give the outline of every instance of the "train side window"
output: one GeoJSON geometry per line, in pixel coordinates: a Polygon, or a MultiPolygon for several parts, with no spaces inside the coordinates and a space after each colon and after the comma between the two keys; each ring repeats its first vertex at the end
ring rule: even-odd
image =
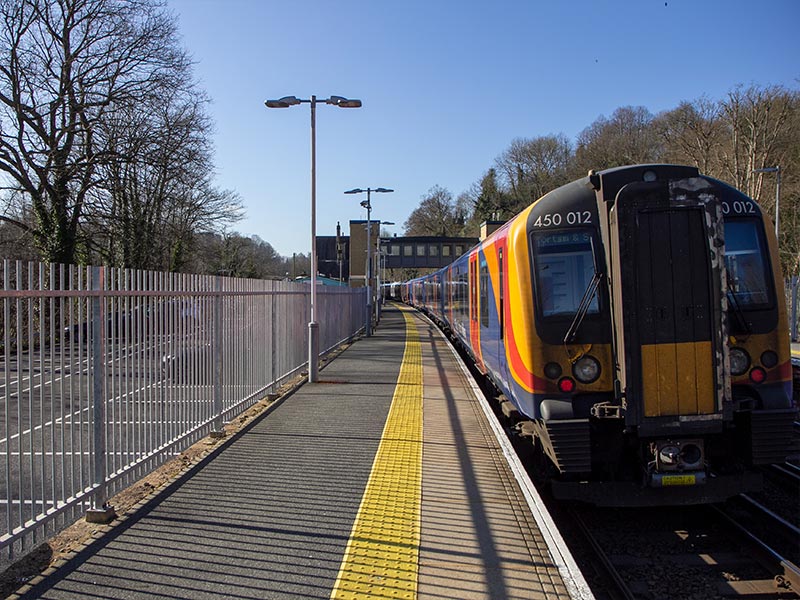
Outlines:
{"type": "Polygon", "coordinates": [[[755,308],[764,308],[770,306],[771,294],[769,293],[766,261],[767,257],[762,237],[759,233],[760,223],[754,220],[725,220],[725,261],[729,290],[734,296],[736,302],[742,309],[755,308]]]}
{"type": "Polygon", "coordinates": [[[488,266],[485,257],[482,256],[480,260],[480,279],[479,300],[480,322],[482,327],[489,327],[489,281],[488,266]]]}
{"type": "MultiPolygon", "coordinates": [[[[570,316],[575,314],[586,290],[595,273],[595,262],[590,231],[572,231],[568,232],[551,232],[534,235],[535,268],[536,282],[541,310],[544,317],[561,316],[570,316]]],[[[589,306],[587,314],[595,314],[599,312],[599,301],[596,293],[589,306]]]]}
{"type": "Polygon", "coordinates": [[[467,318],[468,306],[469,306],[468,293],[468,279],[466,273],[462,274],[461,288],[460,292],[462,295],[462,303],[463,301],[462,312],[464,318],[467,318]]]}
{"type": "Polygon", "coordinates": [[[460,302],[460,313],[463,319],[467,318],[468,297],[467,290],[467,280],[466,273],[459,273],[458,289],[458,293],[460,302]]]}

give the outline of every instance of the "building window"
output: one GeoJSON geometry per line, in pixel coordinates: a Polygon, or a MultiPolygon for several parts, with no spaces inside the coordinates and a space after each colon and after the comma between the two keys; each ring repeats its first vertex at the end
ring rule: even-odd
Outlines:
{"type": "Polygon", "coordinates": [[[425,253],[426,247],[424,244],[418,244],[417,247],[416,255],[419,256],[425,256],[426,252],[425,253]]]}
{"type": "Polygon", "coordinates": [[[403,248],[403,256],[409,257],[413,256],[413,246],[409,244],[410,245],[404,245],[403,248]]]}
{"type": "Polygon", "coordinates": [[[451,256],[451,246],[449,245],[443,245],[442,248],[442,256],[447,257],[451,256]]]}
{"type": "Polygon", "coordinates": [[[455,254],[457,257],[462,255],[464,252],[463,246],[461,245],[456,245],[455,248],[455,254]]]}
{"type": "Polygon", "coordinates": [[[429,251],[429,256],[434,257],[438,256],[439,254],[439,249],[437,245],[430,245],[429,248],[428,253],[429,251]]]}
{"type": "Polygon", "coordinates": [[[391,256],[399,256],[400,254],[400,245],[396,244],[393,244],[389,246],[389,250],[388,254],[391,256]]]}

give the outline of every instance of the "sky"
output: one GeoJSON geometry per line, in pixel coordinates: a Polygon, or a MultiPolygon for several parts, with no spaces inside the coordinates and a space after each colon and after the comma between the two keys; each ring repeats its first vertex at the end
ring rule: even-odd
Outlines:
{"type": "Polygon", "coordinates": [[[176,15],[183,45],[195,62],[194,75],[211,100],[208,110],[214,121],[215,186],[237,192],[244,204],[245,218],[229,229],[247,236],[257,235],[284,256],[311,251],[311,133],[309,104],[267,110],[263,101],[284,96],[325,99],[335,95],[362,100],[362,108],[346,109],[319,103],[316,110],[316,209],[318,235],[335,235],[337,221],[347,236],[350,220],[366,219],[362,195],[345,195],[344,190],[385,187],[395,192],[371,195],[372,219],[396,223],[383,229],[402,236],[404,222],[433,186],[444,187],[456,197],[477,183],[514,139],[564,133],[573,143],[579,133],[601,116],[610,117],[619,106],[643,106],[654,114],[703,97],[719,101],[739,85],[800,87],[800,0],[417,0],[389,1],[167,0],[167,7],[176,15]]]}

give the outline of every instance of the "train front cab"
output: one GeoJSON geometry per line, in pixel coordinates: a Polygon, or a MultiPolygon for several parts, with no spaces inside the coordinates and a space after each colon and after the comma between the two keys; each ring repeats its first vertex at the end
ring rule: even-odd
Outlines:
{"type": "MultiPolygon", "coordinates": [[[[796,411],[791,400],[791,372],[784,297],[777,265],[768,256],[777,256],[775,239],[769,235],[759,208],[752,200],[721,183],[700,177],[695,168],[654,165],[610,170],[589,178],[596,191],[600,233],[605,254],[605,278],[610,306],[613,362],[616,366],[613,398],[590,407],[591,448],[578,443],[577,452],[590,452],[593,469],[619,468],[629,458],[641,468],[638,485],[615,480],[615,473],[603,472],[599,484],[587,485],[588,473],[557,479],[553,484],[557,496],[613,505],[664,504],[714,502],[760,486],[760,476],[749,467],[786,460],[796,411]]],[[[559,431],[557,418],[545,425],[553,439],[559,431]]],[[[565,431],[576,431],[574,418],[565,431]]]]}

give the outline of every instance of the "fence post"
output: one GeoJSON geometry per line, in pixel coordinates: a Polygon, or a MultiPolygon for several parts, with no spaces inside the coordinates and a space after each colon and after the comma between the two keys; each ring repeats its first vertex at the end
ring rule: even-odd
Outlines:
{"type": "Polygon", "coordinates": [[[212,339],[212,357],[214,373],[213,394],[213,405],[214,417],[211,434],[212,437],[221,438],[225,436],[225,432],[222,425],[222,346],[222,335],[221,331],[222,323],[222,277],[218,275],[215,278],[215,289],[216,293],[213,298],[213,317],[214,321],[212,339]]]}
{"type": "Polygon", "coordinates": [[[270,299],[271,308],[270,323],[271,338],[270,343],[271,367],[269,382],[271,382],[270,392],[274,395],[277,391],[278,386],[277,381],[277,330],[276,305],[279,296],[276,289],[279,285],[278,282],[270,282],[272,292],[270,299]]]}
{"type": "Polygon", "coordinates": [[[113,508],[108,503],[107,480],[106,420],[105,409],[105,390],[106,376],[104,347],[106,334],[105,285],[106,272],[104,267],[92,267],[92,289],[95,293],[92,297],[92,333],[91,337],[92,373],[92,416],[93,438],[93,485],[92,504],[86,515],[86,521],[93,523],[109,523],[116,515],[113,508]]]}

